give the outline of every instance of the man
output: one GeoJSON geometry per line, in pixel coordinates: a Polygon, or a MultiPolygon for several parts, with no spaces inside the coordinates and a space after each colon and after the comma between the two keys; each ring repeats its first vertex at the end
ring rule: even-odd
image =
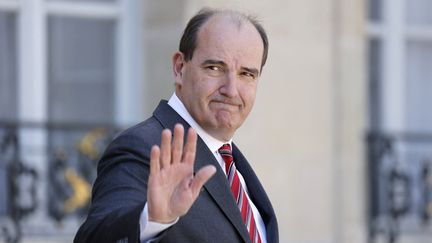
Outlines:
{"type": "Polygon", "coordinates": [[[240,127],[252,108],[255,98],[258,80],[267,57],[268,43],[265,31],[253,18],[233,11],[204,9],[191,19],[182,36],[179,49],[172,58],[176,89],[169,102],[162,101],[149,119],[127,130],[113,140],[102,157],[98,167],[98,176],[93,186],[92,203],[87,219],[76,235],[75,242],[269,242],[278,242],[278,231],[276,218],[270,202],[261,184],[249,164],[232,141],[235,131],[240,127]]]}

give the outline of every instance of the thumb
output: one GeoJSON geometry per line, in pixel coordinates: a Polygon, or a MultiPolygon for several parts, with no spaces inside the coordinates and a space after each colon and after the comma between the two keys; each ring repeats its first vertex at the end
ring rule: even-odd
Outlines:
{"type": "Polygon", "coordinates": [[[215,166],[211,165],[207,165],[202,168],[197,172],[192,180],[191,185],[190,184],[192,192],[196,195],[204,184],[215,174],[216,170],[215,166]]]}

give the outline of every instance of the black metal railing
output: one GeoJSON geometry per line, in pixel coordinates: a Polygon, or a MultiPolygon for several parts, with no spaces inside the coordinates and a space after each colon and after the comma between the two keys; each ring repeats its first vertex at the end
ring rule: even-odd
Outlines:
{"type": "MultiPolygon", "coordinates": [[[[21,222],[29,215],[38,210],[39,202],[36,191],[40,187],[46,187],[47,199],[48,218],[56,222],[60,222],[67,217],[84,215],[90,201],[91,185],[95,177],[97,162],[106,146],[120,129],[110,124],[50,123],[16,122],[0,121],[0,238],[7,242],[19,242],[22,234],[21,222]],[[35,130],[42,131],[45,135],[45,141],[41,141],[42,147],[31,147],[23,146],[26,132],[35,130]],[[47,168],[48,173],[42,179],[38,169],[38,166],[28,155],[36,152],[43,155],[43,160],[36,163],[43,163],[42,167],[47,168]]],[[[32,145],[37,145],[39,141],[32,141],[32,145]]]]}
{"type": "Polygon", "coordinates": [[[410,133],[386,134],[373,132],[368,134],[367,138],[369,194],[369,242],[376,242],[377,238],[384,238],[387,242],[392,243],[396,242],[405,234],[421,234],[428,235],[432,238],[431,224],[432,210],[432,134],[420,133],[410,133]]]}

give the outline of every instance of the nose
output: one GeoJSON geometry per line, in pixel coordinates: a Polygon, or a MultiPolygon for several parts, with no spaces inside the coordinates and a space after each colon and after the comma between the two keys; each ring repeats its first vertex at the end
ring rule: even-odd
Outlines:
{"type": "Polygon", "coordinates": [[[238,82],[238,78],[236,74],[229,72],[231,73],[227,73],[221,86],[219,90],[220,93],[225,96],[230,98],[235,97],[236,97],[238,93],[237,86],[238,82]]]}

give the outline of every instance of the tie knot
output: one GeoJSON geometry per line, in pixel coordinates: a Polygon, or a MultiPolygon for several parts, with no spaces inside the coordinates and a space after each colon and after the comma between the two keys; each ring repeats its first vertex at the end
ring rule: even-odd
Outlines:
{"type": "Polygon", "coordinates": [[[230,144],[225,144],[218,150],[222,157],[225,163],[225,172],[228,174],[230,168],[233,163],[233,159],[232,152],[230,144]]]}
{"type": "Polygon", "coordinates": [[[232,152],[230,144],[225,144],[221,146],[218,151],[219,151],[219,152],[222,156],[231,155],[232,155],[232,152]]]}

